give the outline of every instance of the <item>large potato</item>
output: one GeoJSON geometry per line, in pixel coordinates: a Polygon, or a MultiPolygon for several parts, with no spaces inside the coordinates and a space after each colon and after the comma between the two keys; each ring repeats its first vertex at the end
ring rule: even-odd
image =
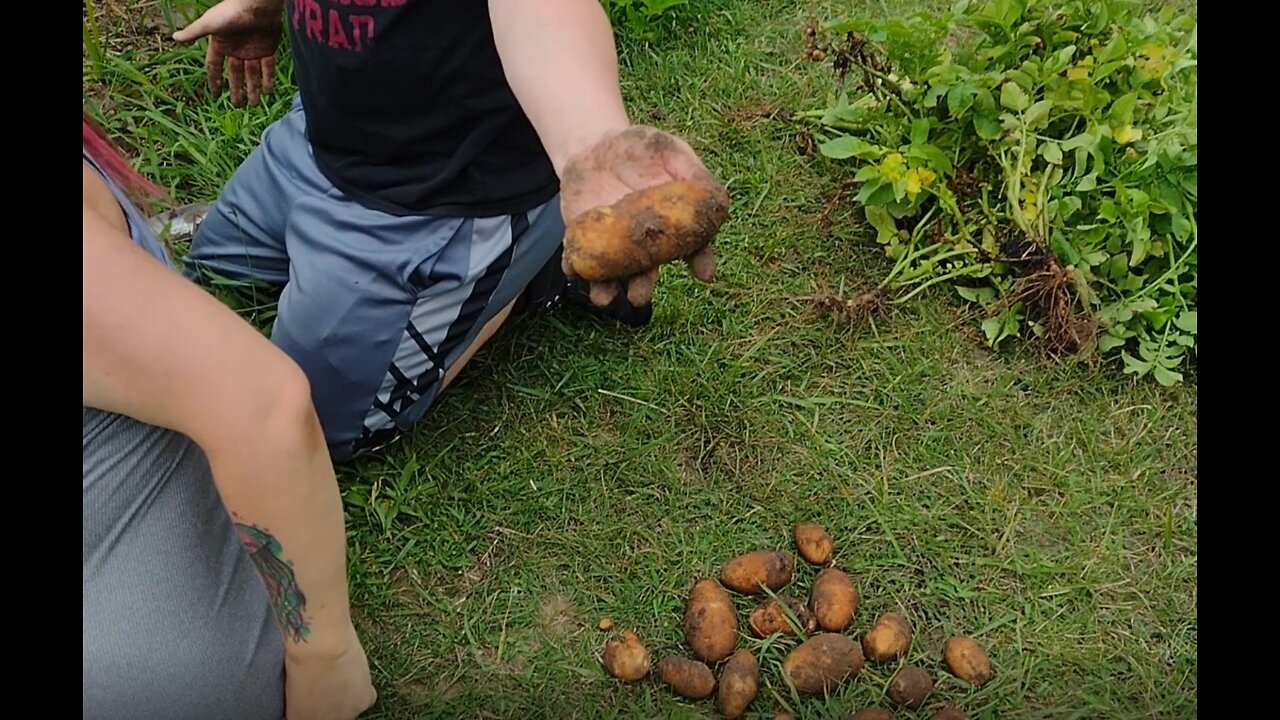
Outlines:
{"type": "Polygon", "coordinates": [[[991,664],[983,648],[973,639],[962,636],[956,636],[949,639],[944,646],[943,652],[945,665],[949,671],[958,678],[979,687],[983,686],[995,676],[991,664]]]}
{"type": "Polygon", "coordinates": [[[883,662],[899,659],[909,650],[912,638],[912,630],[906,619],[900,614],[891,612],[881,616],[863,638],[862,643],[864,654],[870,661],[883,662]]]}
{"type": "Polygon", "coordinates": [[[819,694],[832,691],[845,681],[858,675],[863,668],[863,657],[859,643],[847,636],[836,633],[825,633],[811,637],[790,653],[783,662],[783,673],[798,692],[809,694],[819,694]]]}
{"type": "Polygon", "coordinates": [[[704,179],[674,181],[629,193],[611,206],[594,208],[573,219],[566,229],[563,252],[565,265],[576,276],[591,282],[600,282],[630,277],[672,261],[690,257],[709,243],[727,218],[730,198],[725,187],[714,181],[704,179]]]}
{"type": "Polygon", "coordinates": [[[924,703],[933,690],[933,680],[927,672],[918,667],[907,665],[899,669],[891,679],[888,691],[888,695],[894,702],[911,709],[919,709],[924,703]]]}
{"type": "Polygon", "coordinates": [[[750,651],[745,649],[736,653],[726,664],[720,678],[717,702],[717,708],[724,717],[731,720],[742,717],[750,703],[754,700],[758,692],[759,666],[757,659],[750,651]]]}
{"type": "Polygon", "coordinates": [[[794,529],[794,540],[799,554],[808,562],[815,565],[824,565],[831,561],[834,548],[834,541],[830,534],[822,527],[814,523],[802,523],[794,529]]]}
{"type": "Polygon", "coordinates": [[[711,578],[700,578],[693,586],[686,608],[684,619],[684,630],[688,644],[697,657],[707,663],[714,665],[729,657],[734,651],[738,636],[737,615],[731,597],[718,582],[711,578]]]}
{"type": "Polygon", "coordinates": [[[649,652],[633,631],[624,631],[622,642],[607,642],[604,651],[603,664],[609,673],[615,677],[626,682],[635,682],[645,677],[651,669],[651,658],[649,652]]]}
{"type": "Polygon", "coordinates": [[[775,593],[790,583],[794,569],[794,557],[788,552],[762,550],[744,554],[733,559],[722,569],[720,580],[725,587],[744,594],[763,594],[762,585],[775,593]]]}
{"type": "Polygon", "coordinates": [[[849,627],[857,610],[859,598],[853,579],[845,572],[837,568],[827,568],[818,573],[812,587],[810,599],[810,608],[819,628],[825,631],[835,633],[842,632],[849,627]]]}
{"type": "Polygon", "coordinates": [[[713,693],[716,682],[713,673],[704,663],[682,657],[670,656],[663,659],[658,666],[659,677],[678,694],[686,698],[696,700],[707,698],[713,693]]]}

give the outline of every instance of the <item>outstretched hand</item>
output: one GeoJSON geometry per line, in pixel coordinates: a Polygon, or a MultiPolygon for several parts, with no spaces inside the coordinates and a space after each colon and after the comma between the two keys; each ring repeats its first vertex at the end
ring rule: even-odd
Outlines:
{"type": "MultiPolygon", "coordinates": [[[[688,144],[678,137],[649,126],[634,126],[609,134],[566,164],[561,183],[561,208],[566,224],[593,209],[612,205],[630,193],[680,180],[697,180],[715,184],[714,178],[688,144]]],[[[608,306],[620,292],[624,292],[631,305],[639,307],[650,303],[659,268],[655,266],[638,275],[619,281],[591,283],[590,300],[598,306],[608,306]]],[[[715,275],[715,259],[709,243],[684,259],[694,277],[704,282],[713,282],[715,275]]],[[[564,272],[570,277],[574,276],[566,257],[564,272]]]]}
{"type": "Polygon", "coordinates": [[[209,89],[215,97],[222,93],[224,66],[229,79],[231,102],[236,107],[260,104],[262,95],[273,92],[275,83],[276,53],[283,35],[282,3],[278,0],[224,0],[208,10],[194,22],[174,34],[175,41],[186,43],[208,36],[210,40],[206,55],[206,71],[209,89]]]}

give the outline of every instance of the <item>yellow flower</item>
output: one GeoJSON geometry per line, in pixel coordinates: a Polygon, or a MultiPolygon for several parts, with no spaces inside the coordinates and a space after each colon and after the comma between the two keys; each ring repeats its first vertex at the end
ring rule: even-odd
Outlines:
{"type": "Polygon", "coordinates": [[[920,192],[922,188],[927,187],[936,179],[936,174],[926,168],[913,168],[907,171],[905,178],[906,182],[905,189],[908,196],[913,198],[920,192]]]}
{"type": "Polygon", "coordinates": [[[1115,131],[1114,138],[1120,145],[1128,145],[1142,138],[1142,130],[1131,125],[1127,125],[1115,131]]]}
{"type": "Polygon", "coordinates": [[[894,182],[904,177],[905,158],[899,153],[895,153],[888,154],[882,161],[879,168],[882,175],[889,181],[894,182]]]}

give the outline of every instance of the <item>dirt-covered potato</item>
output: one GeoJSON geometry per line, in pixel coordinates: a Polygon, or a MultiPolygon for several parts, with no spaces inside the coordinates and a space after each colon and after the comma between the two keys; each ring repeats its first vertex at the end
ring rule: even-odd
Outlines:
{"type": "Polygon", "coordinates": [[[709,243],[727,218],[730,203],[726,187],[716,182],[704,179],[674,181],[630,193],[612,205],[592,209],[573,219],[566,229],[563,252],[565,265],[576,276],[591,282],[599,282],[627,278],[675,260],[690,257],[709,243]]]}
{"type": "Polygon", "coordinates": [[[900,614],[891,612],[882,615],[862,639],[863,652],[867,659],[878,662],[883,662],[900,659],[909,650],[912,639],[912,630],[906,618],[900,614]]]}
{"type": "Polygon", "coordinates": [[[872,706],[860,710],[849,716],[846,720],[894,720],[894,715],[888,710],[883,708],[872,706]]]}
{"type": "Polygon", "coordinates": [[[704,663],[678,656],[670,656],[663,659],[658,665],[658,672],[661,680],[680,696],[695,700],[707,698],[714,692],[716,681],[711,669],[704,663]]]}
{"type": "Polygon", "coordinates": [[[745,713],[747,708],[757,695],[759,679],[759,664],[753,653],[745,649],[736,653],[725,665],[720,677],[717,701],[717,708],[722,716],[731,720],[742,717],[745,713]]]}
{"type": "Polygon", "coordinates": [[[687,642],[695,655],[704,662],[714,665],[733,654],[738,638],[737,614],[731,598],[724,588],[713,578],[700,578],[692,587],[684,618],[684,630],[687,642]]]}
{"type": "Polygon", "coordinates": [[[954,636],[947,641],[943,650],[944,662],[949,672],[958,678],[979,687],[983,686],[995,676],[992,667],[983,648],[973,639],[962,636],[954,636]]]}
{"type": "Polygon", "coordinates": [[[964,713],[951,703],[944,703],[932,716],[931,720],[969,720],[964,713]]]}
{"type": "Polygon", "coordinates": [[[720,581],[726,587],[742,594],[763,594],[762,585],[776,592],[790,583],[794,569],[794,557],[788,552],[762,550],[744,554],[733,559],[721,570],[720,581]]]}
{"type": "Polygon", "coordinates": [[[894,702],[913,710],[921,707],[933,690],[933,681],[927,671],[915,666],[907,665],[899,669],[892,678],[889,685],[888,695],[894,702]]]}
{"type": "Polygon", "coordinates": [[[775,598],[768,598],[760,602],[748,618],[748,625],[755,636],[761,638],[767,637],[775,633],[791,636],[798,634],[785,613],[790,611],[803,633],[812,633],[816,628],[816,623],[808,609],[802,602],[791,597],[779,596],[775,598]]]}
{"type": "Polygon", "coordinates": [[[849,627],[857,610],[859,598],[857,590],[853,580],[848,574],[837,568],[827,568],[818,573],[812,587],[809,606],[819,628],[827,632],[842,632],[849,627]]]}
{"type": "Polygon", "coordinates": [[[818,694],[832,690],[845,681],[858,675],[863,668],[863,658],[860,646],[853,638],[837,633],[823,633],[810,638],[800,645],[787,656],[783,663],[783,673],[799,693],[818,694]]]}
{"type": "Polygon", "coordinates": [[[831,561],[834,548],[834,541],[830,534],[822,527],[814,523],[802,523],[794,529],[794,539],[798,552],[803,559],[814,565],[824,565],[831,561]]]}
{"type": "Polygon", "coordinates": [[[645,677],[651,669],[651,655],[633,631],[623,631],[622,642],[607,642],[604,651],[603,663],[607,671],[615,677],[626,682],[635,682],[645,677]]]}

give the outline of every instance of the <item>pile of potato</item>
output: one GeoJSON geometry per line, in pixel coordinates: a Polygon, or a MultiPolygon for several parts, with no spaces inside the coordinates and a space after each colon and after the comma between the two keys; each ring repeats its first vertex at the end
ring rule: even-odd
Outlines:
{"type": "MultiPolygon", "coordinates": [[[[685,699],[700,700],[714,696],[717,709],[724,718],[741,718],[759,691],[760,664],[750,649],[738,650],[739,618],[729,591],[762,598],[746,619],[746,628],[757,639],[778,634],[805,638],[785,659],[781,668],[786,682],[800,694],[829,694],[861,673],[865,662],[898,662],[908,653],[913,637],[912,626],[902,614],[890,612],[880,616],[860,641],[848,635],[860,598],[852,576],[831,564],[835,544],[830,534],[816,523],[803,523],[794,529],[795,550],[808,563],[821,567],[810,589],[808,604],[778,593],[791,584],[796,562],[790,552],[762,550],[741,555],[724,566],[718,578],[697,578],[690,592],[683,620],[684,638],[694,658],[671,654],[656,665],[660,680],[685,699]]],[[[652,655],[634,631],[624,631],[621,640],[606,642],[602,662],[609,673],[625,682],[641,681],[653,670],[652,655]]],[[[945,642],[942,665],[954,676],[978,687],[987,683],[995,676],[984,649],[970,637],[956,636],[945,642]]],[[[933,693],[935,686],[928,670],[905,664],[890,679],[888,698],[898,706],[917,711],[933,693]]],[[[852,714],[847,720],[893,720],[891,711],[871,706],[852,714]]],[[[933,720],[964,720],[965,714],[948,702],[933,715],[933,720]]],[[[601,629],[613,629],[611,620],[601,624],[601,629]]]]}

